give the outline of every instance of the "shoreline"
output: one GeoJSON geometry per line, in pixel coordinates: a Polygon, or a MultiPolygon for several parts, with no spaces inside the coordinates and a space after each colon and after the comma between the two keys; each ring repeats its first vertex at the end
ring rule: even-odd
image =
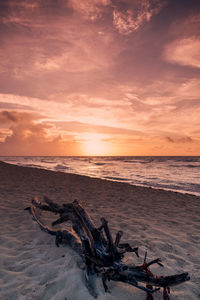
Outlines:
{"type": "Polygon", "coordinates": [[[91,175],[85,175],[77,173],[68,172],[64,172],[61,170],[53,170],[40,166],[35,165],[31,166],[27,165],[22,165],[6,162],[0,160],[0,163],[4,163],[10,165],[18,166],[20,167],[37,169],[42,170],[47,170],[47,171],[65,174],[69,174],[81,176],[86,177],[93,179],[99,179],[103,181],[110,181],[116,183],[121,183],[130,185],[134,187],[138,187],[156,190],[159,191],[164,191],[168,192],[179,193],[185,195],[191,195],[196,197],[200,197],[200,194],[198,193],[191,192],[182,190],[170,189],[162,187],[157,187],[139,184],[133,184],[127,181],[127,179],[118,180],[116,179],[100,177],[96,177],[91,175]]]}
{"type": "MultiPolygon", "coordinates": [[[[173,288],[169,299],[197,299],[199,295],[200,265],[199,251],[200,223],[200,200],[197,196],[147,187],[134,186],[124,182],[117,182],[57,171],[26,167],[0,162],[0,224],[2,228],[0,248],[1,254],[1,282],[0,299],[43,299],[92,300],[83,281],[81,269],[77,266],[78,256],[70,248],[61,245],[58,249],[55,245],[55,238],[40,230],[39,226],[35,223],[24,208],[30,205],[31,200],[35,195],[41,200],[44,195],[59,203],[70,202],[75,199],[79,200],[97,225],[100,223],[100,217],[104,217],[108,220],[113,236],[119,230],[124,230],[123,242],[127,242],[134,246],[139,246],[140,259],[136,259],[132,254],[127,259],[138,264],[143,261],[144,253],[147,248],[149,259],[160,257],[163,261],[164,269],[155,267],[151,270],[156,274],[170,275],[189,271],[191,277],[190,281],[173,288]]],[[[108,283],[112,294],[105,294],[99,281],[99,300],[146,299],[145,293],[125,284],[112,282],[108,283]]],[[[41,214],[41,219],[48,223],[52,221],[52,215],[41,214]]],[[[153,296],[155,300],[162,299],[160,291],[153,296]]]]}

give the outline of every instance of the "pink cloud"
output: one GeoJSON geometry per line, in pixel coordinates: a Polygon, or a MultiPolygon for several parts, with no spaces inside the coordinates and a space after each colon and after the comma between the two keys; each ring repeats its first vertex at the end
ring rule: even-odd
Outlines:
{"type": "MultiPolygon", "coordinates": [[[[122,11],[117,7],[116,6],[113,12],[113,23],[120,33],[123,34],[127,35],[139,29],[143,24],[143,23],[148,22],[151,20],[152,16],[159,13],[161,9],[165,6],[167,2],[165,1],[156,1],[144,0],[140,0],[138,1],[134,1],[138,4],[134,8],[130,8],[124,11],[122,11]]],[[[128,3],[128,1],[124,1],[124,3],[128,3]]]]}
{"type": "Polygon", "coordinates": [[[70,0],[69,3],[70,6],[83,17],[92,21],[96,20],[96,19],[101,17],[103,12],[104,12],[104,7],[105,7],[111,4],[111,0],[87,0],[83,1],[75,0],[70,0]]]}
{"type": "Polygon", "coordinates": [[[164,54],[164,58],[168,61],[172,63],[181,65],[186,66],[191,66],[193,67],[200,68],[200,39],[193,37],[189,37],[191,38],[186,38],[178,40],[176,40],[168,44],[165,49],[164,54]]]}
{"type": "Polygon", "coordinates": [[[8,111],[2,110],[4,111],[0,111],[0,125],[5,123],[10,124],[23,122],[24,123],[32,121],[33,119],[36,120],[42,117],[40,116],[39,118],[39,115],[34,113],[34,114],[27,113],[14,111],[8,111]]]}

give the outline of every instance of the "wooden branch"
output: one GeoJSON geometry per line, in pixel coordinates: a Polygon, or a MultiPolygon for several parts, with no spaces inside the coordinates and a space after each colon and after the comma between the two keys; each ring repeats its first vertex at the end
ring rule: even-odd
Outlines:
{"type": "MultiPolygon", "coordinates": [[[[65,243],[67,244],[80,255],[82,255],[82,247],[80,239],[71,231],[63,230],[62,231],[58,230],[54,230],[45,225],[40,221],[36,215],[36,207],[32,206],[25,209],[29,210],[33,217],[33,219],[37,222],[41,229],[42,230],[52,235],[56,236],[56,244],[58,247],[60,242],[65,243]]],[[[46,210],[47,209],[41,208],[44,206],[40,206],[40,208],[46,210]]]]}
{"type": "Polygon", "coordinates": [[[116,235],[115,243],[115,247],[118,247],[119,245],[120,240],[123,234],[123,231],[118,231],[116,235]]]}
{"type": "Polygon", "coordinates": [[[117,234],[114,243],[107,221],[103,218],[101,218],[102,225],[97,228],[90,217],[77,200],[71,203],[64,204],[60,206],[46,197],[43,198],[46,204],[42,204],[37,198],[33,198],[31,206],[28,209],[41,229],[52,235],[56,235],[56,244],[58,247],[60,243],[66,243],[74,249],[82,258],[86,266],[85,270],[85,282],[91,295],[96,298],[98,294],[95,284],[94,277],[96,275],[101,276],[104,288],[107,293],[108,290],[107,281],[111,280],[115,281],[119,281],[130,284],[146,292],[148,300],[153,300],[153,294],[161,288],[163,288],[163,300],[169,300],[169,287],[175,285],[182,283],[190,279],[188,273],[179,274],[168,276],[163,276],[157,277],[150,271],[149,267],[153,264],[157,264],[163,266],[160,259],[155,259],[147,263],[147,253],[145,253],[144,264],[137,266],[122,264],[122,258],[126,252],[134,252],[138,257],[138,247],[133,248],[127,243],[120,243],[123,232],[119,231],[117,234]],[[59,215],[59,217],[56,221],[52,222],[52,226],[70,221],[72,225],[72,230],[56,230],[44,225],[38,218],[36,214],[36,209],[38,209],[51,212],[59,215]],[[138,283],[138,282],[147,284],[145,286],[138,283]]]}

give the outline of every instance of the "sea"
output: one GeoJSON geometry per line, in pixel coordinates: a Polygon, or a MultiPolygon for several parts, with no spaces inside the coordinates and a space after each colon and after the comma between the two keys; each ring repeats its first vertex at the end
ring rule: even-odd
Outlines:
{"type": "Polygon", "coordinates": [[[0,157],[0,160],[6,162],[17,165],[45,169],[49,170],[84,175],[119,182],[125,182],[133,185],[149,187],[196,195],[200,197],[200,156],[125,156],[95,156],[91,157],[75,156],[76,157],[69,156],[65,157],[49,156],[29,156],[5,157],[0,157]]]}

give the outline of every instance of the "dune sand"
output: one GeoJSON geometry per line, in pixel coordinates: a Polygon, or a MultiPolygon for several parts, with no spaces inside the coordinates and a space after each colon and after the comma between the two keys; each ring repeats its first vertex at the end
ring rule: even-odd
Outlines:
{"type": "MultiPolygon", "coordinates": [[[[200,293],[199,289],[200,277],[200,199],[196,196],[132,186],[128,184],[101,180],[82,176],[38,169],[21,167],[0,162],[0,222],[1,226],[0,237],[0,299],[26,299],[89,300],[93,300],[84,284],[83,277],[83,271],[79,268],[80,258],[73,250],[66,246],[55,247],[55,237],[42,232],[37,224],[24,208],[30,204],[31,199],[35,196],[42,200],[44,195],[59,203],[70,202],[77,198],[87,210],[96,224],[100,224],[100,217],[104,216],[108,221],[113,234],[119,229],[124,230],[123,241],[128,242],[133,246],[139,246],[140,256],[139,260],[132,254],[126,259],[137,264],[142,263],[145,250],[148,249],[148,259],[160,257],[165,265],[165,269],[158,267],[152,267],[152,271],[158,274],[169,275],[188,271],[191,277],[190,281],[173,288],[170,299],[200,299],[200,293]]],[[[99,292],[98,300],[125,299],[146,299],[146,294],[136,288],[122,283],[108,282],[112,294],[105,294],[100,280],[98,280],[99,292]]],[[[47,222],[52,220],[52,215],[41,213],[41,218],[47,222]]],[[[154,299],[162,299],[162,292],[157,292],[154,299]]]]}

